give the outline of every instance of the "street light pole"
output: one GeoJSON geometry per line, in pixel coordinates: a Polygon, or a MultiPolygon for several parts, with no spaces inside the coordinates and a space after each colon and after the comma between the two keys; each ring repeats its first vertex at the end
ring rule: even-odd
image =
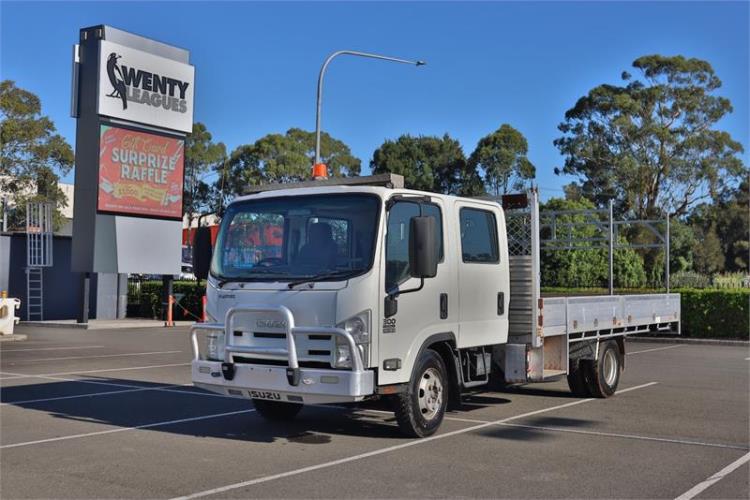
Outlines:
{"type": "Polygon", "coordinates": [[[327,167],[321,163],[320,151],[321,117],[321,112],[323,83],[325,72],[331,61],[338,56],[343,55],[347,55],[377,59],[394,62],[419,66],[425,65],[427,63],[421,60],[415,61],[369,53],[355,51],[343,50],[332,53],[327,57],[322,66],[319,75],[317,87],[316,126],[315,161],[313,167],[313,178],[327,178],[327,167]]]}

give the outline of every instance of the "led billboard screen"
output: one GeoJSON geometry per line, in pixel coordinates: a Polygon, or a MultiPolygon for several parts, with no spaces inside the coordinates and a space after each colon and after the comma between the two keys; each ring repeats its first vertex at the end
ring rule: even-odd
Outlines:
{"type": "Polygon", "coordinates": [[[184,165],[184,140],[175,137],[100,124],[100,139],[98,193],[98,211],[104,213],[170,219],[182,219],[182,196],[184,165]]]}

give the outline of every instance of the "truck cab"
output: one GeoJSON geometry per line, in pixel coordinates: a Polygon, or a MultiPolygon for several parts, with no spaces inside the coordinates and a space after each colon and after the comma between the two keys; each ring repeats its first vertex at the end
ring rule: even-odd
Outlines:
{"type": "MultiPolygon", "coordinates": [[[[207,322],[194,325],[192,333],[194,356],[192,375],[195,385],[225,395],[253,399],[258,412],[270,419],[290,419],[306,404],[347,403],[378,397],[394,398],[398,424],[406,434],[419,437],[432,434],[440,426],[449,398],[456,398],[462,388],[488,382],[492,347],[507,342],[510,292],[507,237],[503,210],[498,203],[403,189],[403,178],[391,174],[377,177],[276,186],[236,199],[226,209],[210,261],[206,254],[210,245],[196,241],[196,275],[207,274],[207,322]]],[[[197,239],[207,236],[199,231],[197,239]]]]}

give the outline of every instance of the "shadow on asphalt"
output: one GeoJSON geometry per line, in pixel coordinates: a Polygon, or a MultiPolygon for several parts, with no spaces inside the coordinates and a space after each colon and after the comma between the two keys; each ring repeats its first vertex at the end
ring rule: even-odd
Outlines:
{"type": "Polygon", "coordinates": [[[540,416],[523,420],[523,422],[515,422],[512,424],[494,426],[480,431],[481,435],[502,439],[526,441],[536,441],[557,438],[555,434],[544,430],[530,427],[543,427],[569,429],[583,429],[595,426],[596,422],[591,420],[546,416],[540,416]]]}
{"type": "MultiPolygon", "coordinates": [[[[350,406],[322,407],[305,407],[295,420],[282,422],[267,421],[252,411],[252,402],[244,399],[206,396],[207,392],[193,387],[170,387],[169,391],[159,390],[164,384],[123,379],[89,377],[81,380],[91,383],[64,381],[3,387],[0,396],[3,403],[45,413],[59,419],[123,427],[149,426],[156,423],[166,423],[145,429],[156,432],[266,443],[281,441],[308,445],[325,444],[331,441],[331,435],[378,438],[406,439],[399,431],[393,414],[385,413],[393,410],[387,400],[373,401],[350,406]],[[214,414],[242,412],[213,418],[201,418],[214,414]],[[196,419],[188,422],[173,422],[186,419],[196,419]],[[379,410],[376,413],[359,410],[379,410]],[[64,398],[45,401],[49,398],[64,398]]],[[[511,402],[500,393],[484,394],[466,395],[459,414],[511,402]]],[[[504,439],[529,440],[541,439],[549,435],[537,430],[514,427],[498,427],[484,431],[488,435],[504,439]]],[[[591,424],[587,421],[544,418],[532,421],[537,426],[585,427],[591,424]]],[[[509,393],[541,395],[559,398],[571,398],[571,394],[560,391],[514,387],[505,391],[509,393]]]]}
{"type": "Polygon", "coordinates": [[[472,394],[470,395],[463,395],[460,406],[449,406],[449,410],[454,410],[463,413],[468,413],[486,408],[490,406],[495,406],[510,403],[512,400],[492,395],[482,395],[472,394]]]}
{"type": "MultiPolygon", "coordinates": [[[[164,384],[122,379],[89,377],[81,380],[97,384],[64,381],[3,387],[0,395],[3,403],[47,414],[60,419],[122,427],[133,427],[253,409],[252,402],[244,399],[225,397],[207,397],[205,391],[194,387],[170,388],[170,392],[159,390],[164,384]],[[34,400],[60,397],[67,398],[45,401],[34,400]],[[120,384],[135,387],[119,387],[103,384],[120,384]],[[112,392],[89,397],[84,394],[112,392]]],[[[267,421],[254,412],[159,425],[143,429],[156,432],[266,443],[281,441],[305,444],[325,444],[331,441],[330,435],[379,438],[406,439],[400,433],[392,415],[359,412],[357,407],[316,407],[304,407],[295,420],[282,422],[267,421]]],[[[388,410],[388,404],[372,403],[360,407],[388,410]]]]}

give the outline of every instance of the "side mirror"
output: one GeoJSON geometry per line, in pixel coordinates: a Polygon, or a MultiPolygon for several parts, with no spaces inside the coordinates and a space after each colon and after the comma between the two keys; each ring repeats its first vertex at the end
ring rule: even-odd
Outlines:
{"type": "Polygon", "coordinates": [[[384,317],[389,318],[397,314],[398,310],[398,304],[397,297],[393,295],[389,295],[385,297],[384,306],[384,317]]]}
{"type": "Polygon", "coordinates": [[[412,218],[410,224],[409,259],[411,277],[418,278],[431,278],[436,276],[438,261],[436,218],[429,216],[418,216],[412,218]]]}
{"type": "Polygon", "coordinates": [[[202,280],[207,278],[209,271],[212,254],[211,232],[209,227],[201,226],[196,229],[193,244],[193,270],[197,279],[202,280]]]}

